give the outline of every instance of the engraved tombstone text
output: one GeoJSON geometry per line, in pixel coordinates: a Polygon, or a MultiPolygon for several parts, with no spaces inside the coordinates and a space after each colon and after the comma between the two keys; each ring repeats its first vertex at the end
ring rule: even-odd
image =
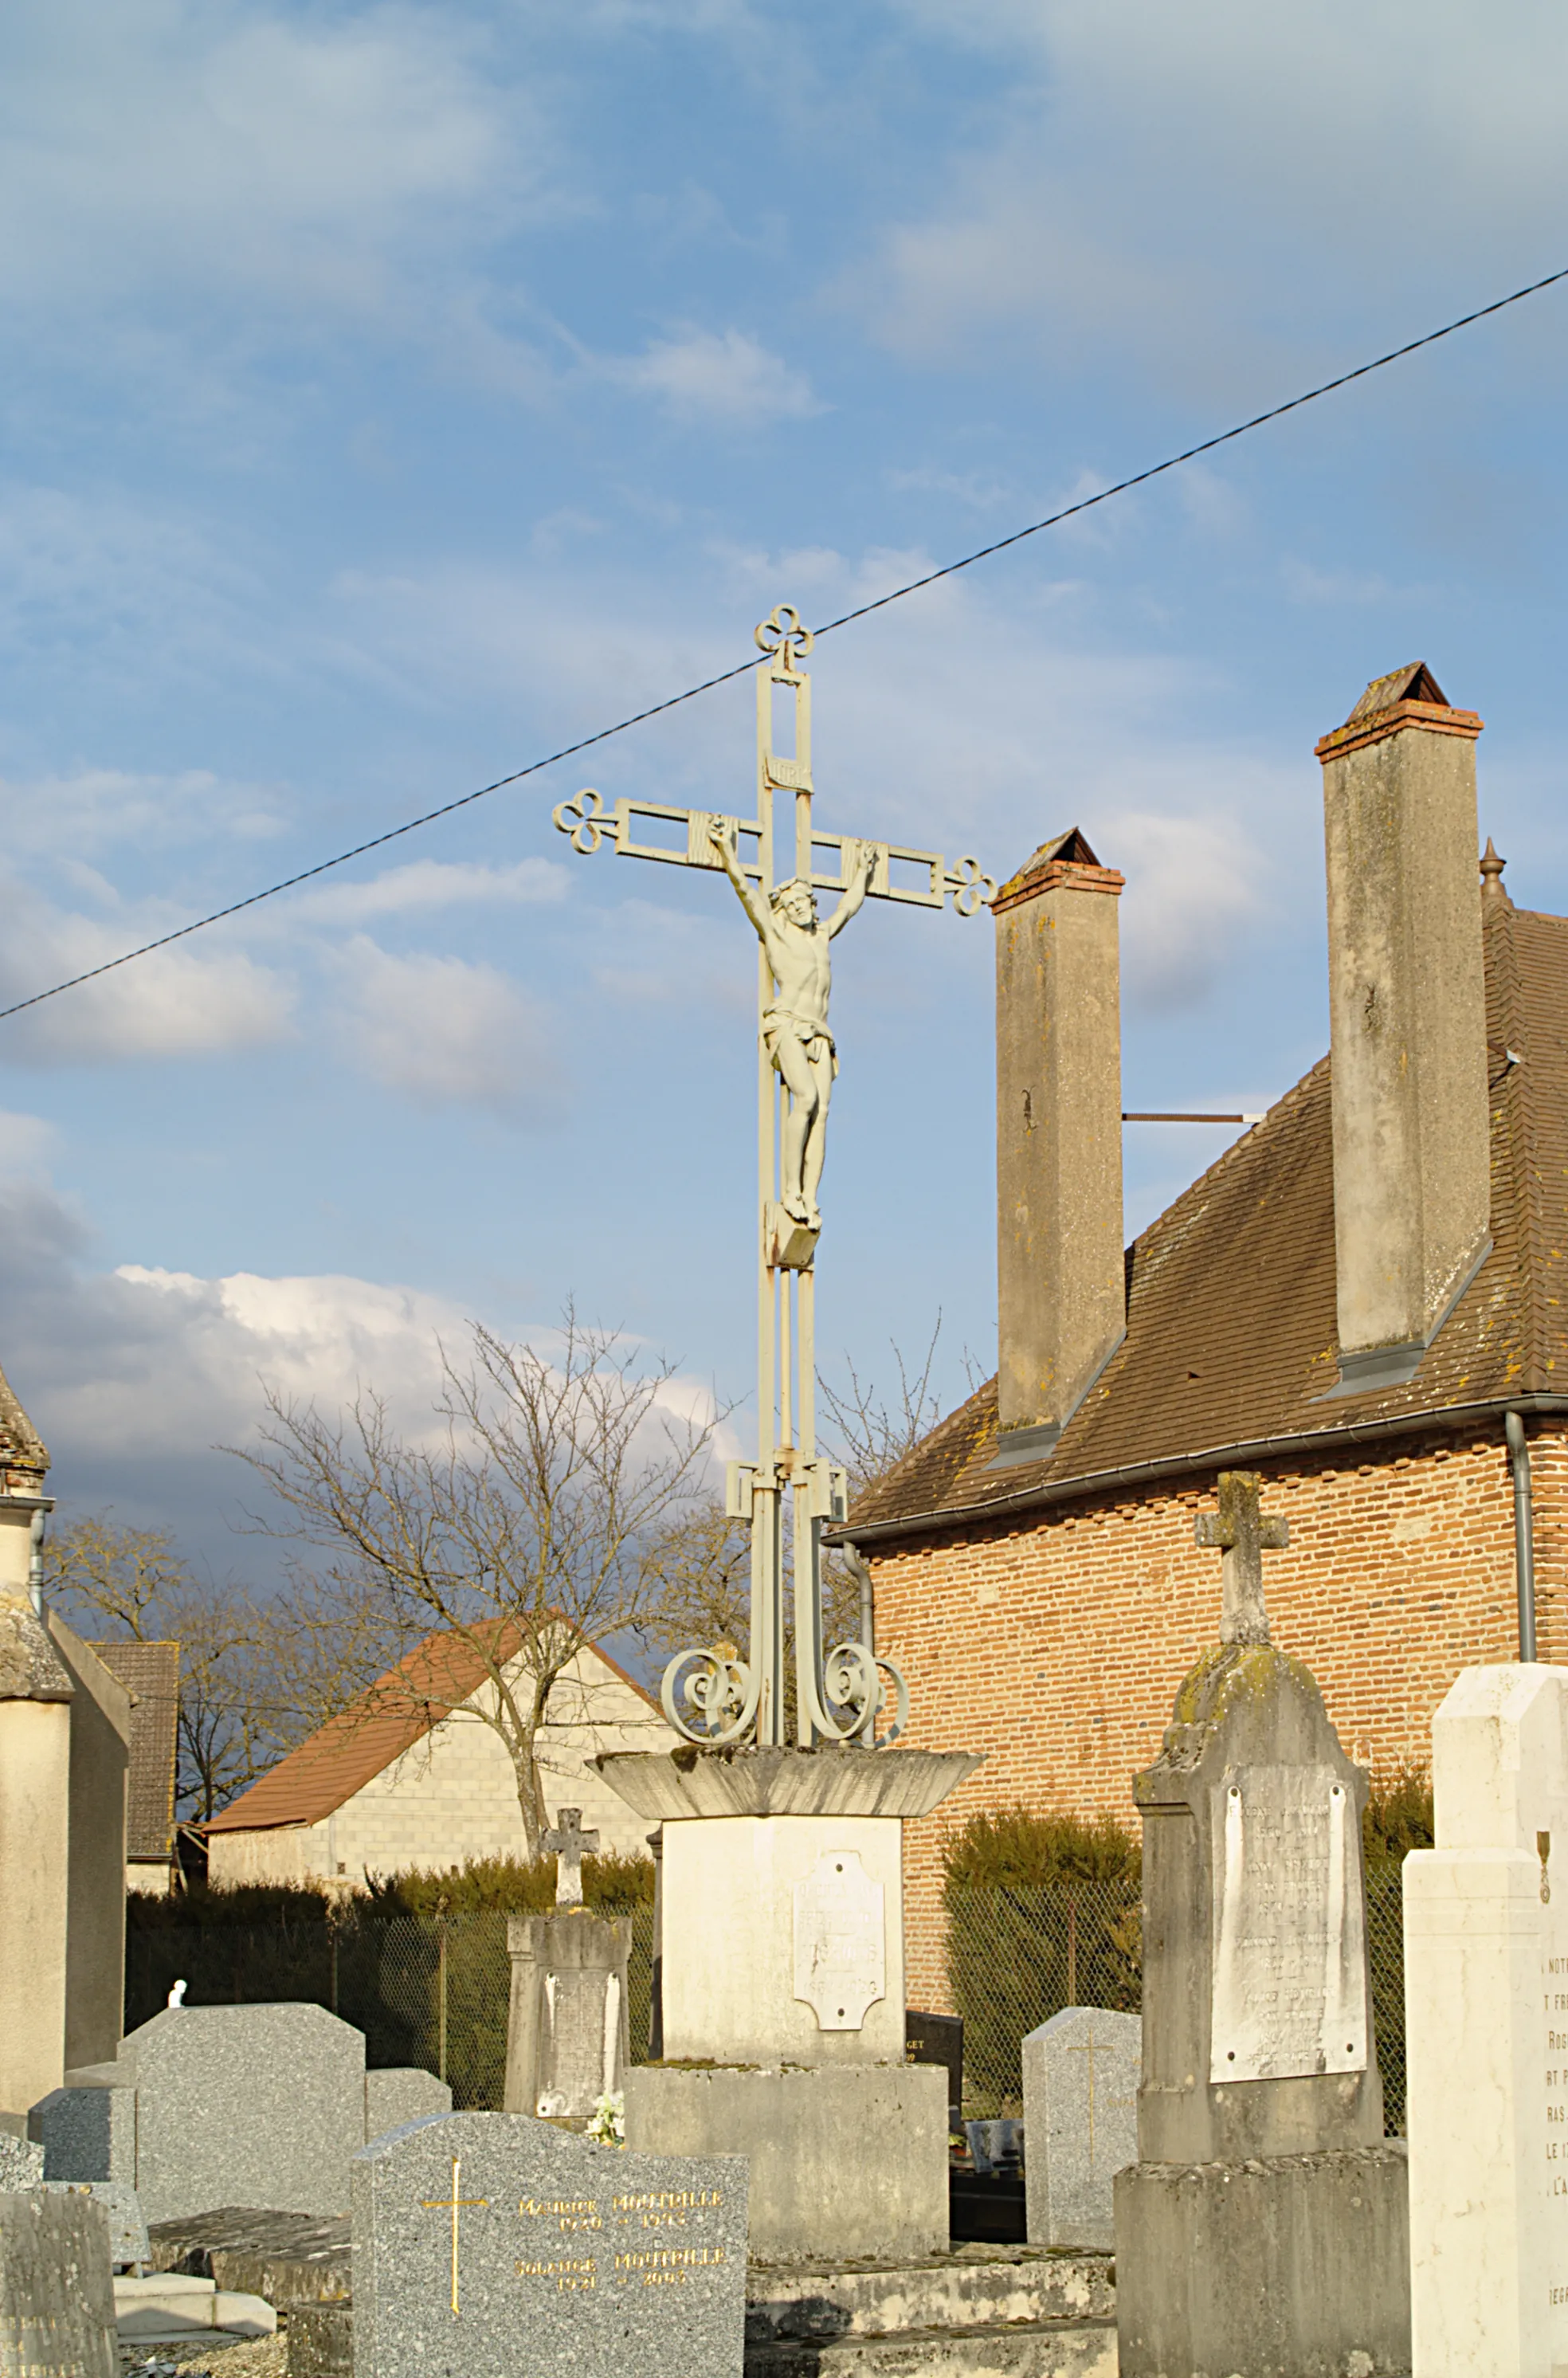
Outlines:
{"type": "Polygon", "coordinates": [[[1260,1765],[1233,1770],[1211,1795],[1215,1871],[1214,1974],[1210,2079],[1217,2083],[1360,2072],[1368,2065],[1368,2034],[1359,1830],[1355,1807],[1344,1785],[1323,1769],[1260,1765]]]}

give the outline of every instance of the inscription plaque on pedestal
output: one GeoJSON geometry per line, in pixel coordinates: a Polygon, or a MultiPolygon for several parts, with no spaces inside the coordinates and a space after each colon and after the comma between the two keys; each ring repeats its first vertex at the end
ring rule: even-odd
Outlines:
{"type": "Polygon", "coordinates": [[[1210,2081],[1252,2081],[1363,2071],[1369,2060],[1363,1903],[1354,1804],[1343,1783],[1323,1768],[1256,1765],[1234,1770],[1211,1793],[1214,1865],[1217,1886],[1213,1903],[1214,1976],[1210,2081]]]}
{"type": "Polygon", "coordinates": [[[851,1850],[829,1851],[794,1889],[795,1997],[812,2006],[820,2030],[857,2030],[863,2027],[868,2008],[886,1994],[885,1901],[884,1887],[867,1874],[856,1853],[851,1850]]]}

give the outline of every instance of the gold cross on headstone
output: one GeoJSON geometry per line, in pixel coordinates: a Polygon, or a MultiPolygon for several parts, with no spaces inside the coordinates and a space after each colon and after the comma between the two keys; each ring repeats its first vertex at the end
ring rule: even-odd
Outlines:
{"type": "Polygon", "coordinates": [[[422,2209],[449,2210],[451,2218],[451,2313],[454,2318],[460,2317],[459,2266],[460,2211],[464,2206],[482,2206],[489,2204],[488,2199],[462,2199],[459,2193],[461,2167],[460,2158],[453,2156],[450,2199],[420,2201],[422,2209]]]}
{"type": "Polygon", "coordinates": [[[1263,1517],[1260,1507],[1261,1479],[1256,1473],[1231,1471],[1217,1476],[1218,1512],[1199,1514],[1195,1523],[1196,1543],[1223,1551],[1221,1642],[1266,1646],[1270,1640],[1261,1555],[1263,1551],[1284,1549],[1288,1543],[1288,1523],[1283,1517],[1263,1517]]]}

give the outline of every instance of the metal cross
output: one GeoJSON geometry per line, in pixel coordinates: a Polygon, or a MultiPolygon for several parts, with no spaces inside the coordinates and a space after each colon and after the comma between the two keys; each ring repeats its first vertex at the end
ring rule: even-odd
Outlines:
{"type": "Polygon", "coordinates": [[[581,1907],[583,1903],[581,1858],[599,1850],[600,1836],[597,1831],[581,1832],[580,1808],[563,1808],[558,1810],[557,1828],[545,1832],[541,1838],[541,1849],[547,1855],[555,1855],[557,1864],[556,1904],[558,1907],[581,1907]]]}
{"type": "Polygon", "coordinates": [[[792,1546],[798,1742],[870,1738],[885,1692],[877,1670],[885,1668],[897,1691],[897,1734],[907,1713],[907,1692],[893,1665],[853,1640],[823,1651],[820,1543],[822,1524],[847,1516],[845,1472],[819,1455],[816,1441],[813,1257],[821,1222],[815,1194],[836,1055],[827,1023],[828,942],[868,896],[941,910],[950,896],[964,917],[988,904],[996,886],[971,857],[950,868],[940,854],[820,831],[813,821],[809,679],[803,663],[814,642],[794,606],[781,605],[754,632],[764,659],[757,671],[757,811],[751,819],[623,799],[609,808],[589,788],[555,809],[555,823],[585,856],[607,845],[618,855],[726,872],[759,935],[759,1441],[757,1460],[728,1465],[726,1509],[751,1528],[749,1656],[726,1644],[681,1653],[665,1669],[661,1698],[666,1718],[686,1739],[716,1747],[753,1736],[760,1745],[784,1744],[784,1500],[795,1493],[792,1546]],[[792,727],[790,751],[774,750],[775,695],[792,727]],[[816,921],[815,890],[842,895],[832,919],[816,921]]]}
{"type": "Polygon", "coordinates": [[[451,2198],[444,2200],[420,2200],[422,2209],[449,2210],[451,2217],[451,2313],[454,2318],[461,2318],[459,2292],[459,2228],[461,2208],[467,2206],[484,2206],[488,2204],[488,2199],[463,2199],[459,2195],[461,2159],[454,2156],[452,2159],[451,2198]]]}
{"type": "Polygon", "coordinates": [[[1255,1472],[1219,1472],[1217,1483],[1219,1511],[1197,1515],[1195,1525],[1196,1543],[1223,1551],[1221,1641],[1227,1644],[1268,1645],[1270,1638],[1263,1587],[1261,1553],[1288,1546],[1288,1522],[1282,1517],[1263,1517],[1260,1507],[1261,1479],[1255,1472]]]}

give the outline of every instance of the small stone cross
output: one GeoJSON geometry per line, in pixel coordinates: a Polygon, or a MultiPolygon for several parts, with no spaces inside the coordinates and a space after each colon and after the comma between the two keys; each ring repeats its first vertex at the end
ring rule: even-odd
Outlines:
{"type": "Polygon", "coordinates": [[[1261,1478],[1255,1473],[1235,1471],[1218,1473],[1218,1512],[1199,1514],[1194,1527],[1198,1545],[1223,1550],[1221,1641],[1227,1644],[1268,1645],[1270,1638],[1263,1587],[1262,1552],[1285,1548],[1288,1543],[1288,1526],[1286,1519],[1260,1514],[1261,1478]]]}
{"type": "Polygon", "coordinates": [[[545,1854],[557,1856],[557,1865],[556,1901],[557,1907],[581,1907],[583,1903],[581,1857],[598,1851],[600,1837],[597,1831],[584,1832],[581,1829],[581,1808],[565,1807],[557,1812],[557,1826],[543,1834],[541,1845],[545,1854]]]}

